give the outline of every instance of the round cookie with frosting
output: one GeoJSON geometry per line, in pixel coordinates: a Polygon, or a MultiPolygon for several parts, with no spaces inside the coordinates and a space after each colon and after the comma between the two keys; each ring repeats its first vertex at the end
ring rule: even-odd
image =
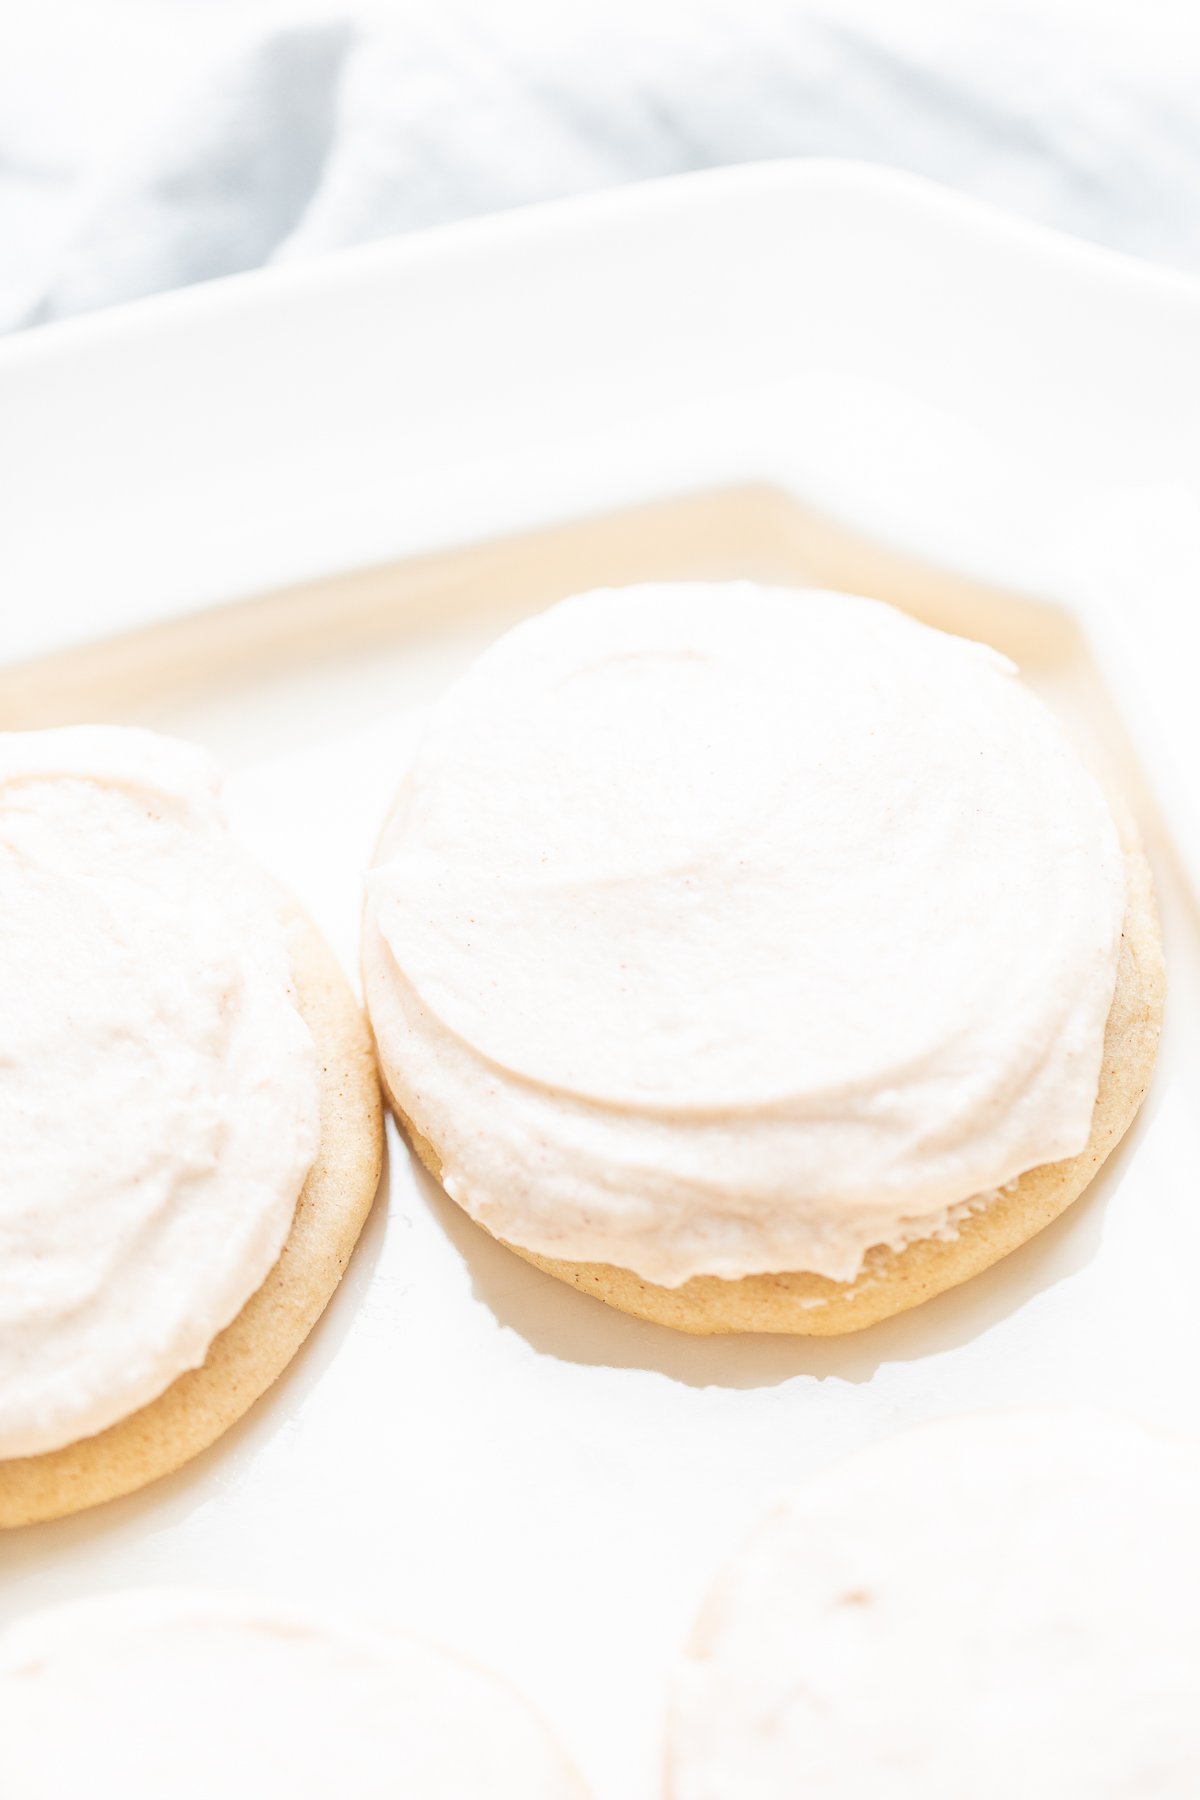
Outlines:
{"type": "Polygon", "coordinates": [[[717,1582],[677,1674],[669,1735],[668,1800],[789,1800],[802,1793],[830,1800],[1013,1800],[1190,1800],[1200,1789],[1200,1537],[1200,1449],[1098,1413],[1046,1413],[966,1417],[913,1429],[815,1475],[765,1522],[717,1582]]]}
{"type": "Polygon", "coordinates": [[[730,584],[635,587],[571,598],[504,636],[431,711],[402,780],[369,882],[364,935],[365,992],[387,1088],[421,1158],[467,1213],[531,1262],[626,1311],[688,1331],[844,1332],[868,1325],[966,1279],[1033,1235],[1081,1192],[1134,1117],[1155,1059],[1164,979],[1148,865],[1050,713],[992,649],[930,629],[883,603],[843,594],[730,584]]]}
{"type": "Polygon", "coordinates": [[[95,727],[0,735],[0,1148],[0,1525],[54,1517],[133,1490],[205,1448],[269,1386],[298,1348],[336,1286],[375,1195],[382,1159],[381,1105],[368,1032],[347,982],[309,920],[248,859],[227,829],[215,766],[203,751],[146,731],[95,727]]]}
{"type": "Polygon", "coordinates": [[[323,1619],[249,1598],[169,1590],[123,1594],[62,1606],[22,1621],[0,1638],[0,1790],[7,1800],[41,1800],[85,1793],[121,1796],[121,1800],[256,1800],[285,1795],[291,1800],[469,1800],[587,1800],[584,1785],[536,1713],[498,1678],[452,1655],[392,1632],[323,1619]]]}

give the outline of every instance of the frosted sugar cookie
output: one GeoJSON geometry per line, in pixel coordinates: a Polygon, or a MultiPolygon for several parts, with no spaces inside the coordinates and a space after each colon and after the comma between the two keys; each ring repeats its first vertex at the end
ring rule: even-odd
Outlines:
{"type": "Polygon", "coordinates": [[[347,984],[312,925],[247,859],[226,828],[214,766],[200,750],[143,731],[89,728],[0,736],[0,1141],[6,1178],[0,1186],[0,1524],[13,1525],[74,1510],[134,1489],[203,1449],[256,1400],[295,1353],[334,1289],[371,1204],[381,1161],[380,1105],[368,1034],[347,984]]]}
{"type": "Polygon", "coordinates": [[[1200,1449],[1094,1413],[982,1415],[912,1430],[817,1474],[766,1521],[722,1576],[704,1610],[675,1686],[669,1749],[668,1800],[921,1800],[1188,1800],[1200,1790],[1200,1546],[1200,1449]]]}
{"type": "Polygon", "coordinates": [[[509,633],[434,707],[402,781],[369,884],[364,945],[365,990],[386,1083],[420,1155],[470,1216],[536,1264],[625,1310],[690,1331],[846,1332],[906,1308],[977,1272],[1035,1233],[1078,1195],[1132,1120],[1153,1066],[1163,990],[1160,945],[1148,868],[1058,725],[1003,657],[864,598],[740,585],[637,587],[575,597],[509,633]]]}
{"type": "Polygon", "coordinates": [[[248,1598],[168,1591],[122,1594],[64,1606],[22,1621],[0,1639],[0,1790],[7,1800],[48,1800],[86,1792],[137,1800],[258,1800],[285,1795],[295,1800],[586,1800],[584,1787],[536,1714],[497,1678],[451,1655],[398,1635],[324,1620],[248,1598]]]}

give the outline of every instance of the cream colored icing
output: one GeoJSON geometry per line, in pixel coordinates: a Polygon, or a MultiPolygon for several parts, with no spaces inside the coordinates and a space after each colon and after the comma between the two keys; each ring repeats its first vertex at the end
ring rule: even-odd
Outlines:
{"type": "Polygon", "coordinates": [[[214,765],[201,750],[139,730],[80,728],[0,736],[0,1159],[0,1458],[40,1453],[94,1433],[153,1399],[180,1374],[202,1362],[215,1335],[239,1313],[280,1253],[319,1138],[315,1047],[298,1011],[278,901],[226,829],[214,765]]]}
{"type": "Polygon", "coordinates": [[[1100,1414],[981,1415],[912,1430],[816,1475],[759,1530],[717,1585],[677,1679],[672,1714],[669,1800],[791,1800],[798,1794],[853,1800],[1192,1800],[1200,1789],[1200,1450],[1100,1414]]]}
{"type": "Polygon", "coordinates": [[[495,1234],[543,1255],[617,1264],[659,1283],[792,1269],[851,1279],[869,1246],[952,1230],[955,1209],[1037,1165],[1079,1152],[1089,1136],[1124,911],[1123,857],[1107,804],[1055,721],[1002,656],[863,598],[739,585],[639,587],[574,597],[509,633],[433,708],[403,779],[369,884],[363,970],[382,1062],[397,1104],[440,1154],[446,1190],[495,1234]]]}
{"type": "Polygon", "coordinates": [[[283,1795],[300,1800],[585,1800],[583,1786],[537,1716],[494,1676],[411,1639],[361,1626],[320,1620],[271,1604],[233,1596],[167,1591],[111,1596],[61,1607],[23,1621],[0,1639],[0,1791],[7,1800],[63,1800],[66,1795],[120,1795],[122,1800],[261,1800],[283,1795]]]}

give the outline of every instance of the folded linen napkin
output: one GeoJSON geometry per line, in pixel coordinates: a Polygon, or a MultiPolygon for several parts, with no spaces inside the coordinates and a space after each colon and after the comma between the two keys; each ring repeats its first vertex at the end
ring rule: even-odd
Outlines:
{"type": "Polygon", "coordinates": [[[1129,250],[1200,269],[1200,131],[1192,102],[1200,83],[1200,44],[1186,0],[1110,8],[1093,0],[909,0],[577,0],[365,0],[336,6],[308,0],[11,0],[0,12],[0,328],[15,328],[218,275],[489,210],[685,169],[765,157],[822,154],[871,158],[917,170],[1049,223],[1129,250]]]}

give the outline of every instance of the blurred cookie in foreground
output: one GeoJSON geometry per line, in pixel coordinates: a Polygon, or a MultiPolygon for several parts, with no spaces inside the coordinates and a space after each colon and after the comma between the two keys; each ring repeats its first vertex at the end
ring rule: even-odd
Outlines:
{"type": "Polygon", "coordinates": [[[820,1472],[772,1514],[726,1570],[708,1601],[675,1682],[669,1744],[668,1800],[924,1800],[1191,1800],[1200,1787],[1200,1549],[1200,1449],[1099,1414],[1069,1412],[977,1416],[916,1428],[820,1472]]]}
{"type": "Polygon", "coordinates": [[[0,735],[0,1141],[5,1173],[0,1193],[0,1525],[12,1526],[65,1514],[133,1490],[194,1456],[248,1409],[289,1362],[335,1289],[372,1203],[382,1164],[381,1104],[368,1031],[346,980],[310,921],[243,853],[225,823],[216,768],[201,750],[148,732],[100,727],[0,735]]]}
{"type": "Polygon", "coordinates": [[[416,1640],[243,1597],[168,1590],[111,1595],[57,1608],[21,1621],[0,1638],[0,1790],[7,1800],[47,1800],[85,1793],[120,1796],[122,1800],[255,1800],[275,1795],[307,1800],[586,1800],[585,1788],[542,1723],[522,1699],[492,1674],[416,1640]]]}
{"type": "Polygon", "coordinates": [[[733,584],[638,587],[574,597],[505,635],[432,709],[400,785],[367,890],[363,978],[386,1086],[422,1160],[473,1219],[535,1264],[626,1311],[688,1331],[848,1332],[912,1306],[980,1271],[1041,1229],[1084,1189],[1136,1114],[1157,1053],[1164,971],[1147,861],[1050,713],[995,651],[928,628],[876,600],[733,584]]]}

